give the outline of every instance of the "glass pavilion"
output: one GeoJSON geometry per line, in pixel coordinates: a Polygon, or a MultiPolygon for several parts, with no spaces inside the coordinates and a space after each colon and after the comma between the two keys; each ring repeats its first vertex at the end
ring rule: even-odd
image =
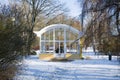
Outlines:
{"type": "Polygon", "coordinates": [[[65,24],[55,24],[48,26],[44,28],[37,32],[34,33],[36,33],[39,38],[40,36],[40,53],[54,53],[55,55],[60,54],[62,55],[60,56],[65,56],[66,53],[79,53],[80,50],[79,41],[74,44],[71,46],[71,43],[75,41],[77,39],[83,35],[79,33],[83,33],[81,32],[80,31],[76,29],[71,26],[69,26],[65,24]]]}

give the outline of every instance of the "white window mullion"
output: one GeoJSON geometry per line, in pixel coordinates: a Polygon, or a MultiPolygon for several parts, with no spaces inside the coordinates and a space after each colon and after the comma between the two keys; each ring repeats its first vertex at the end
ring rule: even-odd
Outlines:
{"type": "Polygon", "coordinates": [[[53,29],[53,47],[54,45],[53,51],[55,55],[55,29],[53,29]]]}
{"type": "Polygon", "coordinates": [[[40,49],[39,53],[40,51],[39,55],[41,52],[41,42],[42,44],[41,38],[41,34],[40,36],[40,49]]]}

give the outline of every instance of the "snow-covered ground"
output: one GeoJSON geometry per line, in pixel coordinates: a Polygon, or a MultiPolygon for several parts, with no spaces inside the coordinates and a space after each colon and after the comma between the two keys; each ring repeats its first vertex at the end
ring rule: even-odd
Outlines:
{"type": "Polygon", "coordinates": [[[88,56],[92,58],[88,60],[77,60],[66,62],[54,62],[42,61],[35,55],[36,56],[31,56],[24,60],[24,65],[22,69],[21,67],[21,73],[17,74],[15,78],[15,80],[120,80],[120,67],[119,62],[116,61],[116,56],[115,58],[114,56],[112,61],[109,61],[107,56],[100,56],[88,55],[87,53],[83,56],[88,56]]]}

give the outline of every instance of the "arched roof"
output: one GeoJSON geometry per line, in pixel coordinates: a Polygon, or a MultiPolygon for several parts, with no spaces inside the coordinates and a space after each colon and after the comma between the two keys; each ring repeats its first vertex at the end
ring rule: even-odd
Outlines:
{"type": "Polygon", "coordinates": [[[37,32],[33,32],[36,33],[39,38],[43,33],[44,33],[51,30],[56,29],[60,29],[60,28],[64,29],[69,30],[74,33],[77,34],[83,33],[81,32],[80,31],[76,29],[71,26],[64,24],[53,24],[51,25],[50,25],[44,28],[37,32]]]}

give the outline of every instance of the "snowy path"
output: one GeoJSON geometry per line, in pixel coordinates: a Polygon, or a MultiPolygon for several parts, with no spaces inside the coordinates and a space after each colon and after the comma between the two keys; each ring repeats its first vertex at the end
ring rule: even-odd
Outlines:
{"type": "Polygon", "coordinates": [[[96,59],[90,60],[77,60],[69,62],[52,62],[40,61],[37,56],[32,56],[30,57],[24,61],[25,63],[24,68],[21,70],[21,74],[18,74],[15,78],[15,80],[120,80],[120,66],[118,62],[114,61],[109,61],[106,59],[98,59],[94,60],[96,59]]]}

